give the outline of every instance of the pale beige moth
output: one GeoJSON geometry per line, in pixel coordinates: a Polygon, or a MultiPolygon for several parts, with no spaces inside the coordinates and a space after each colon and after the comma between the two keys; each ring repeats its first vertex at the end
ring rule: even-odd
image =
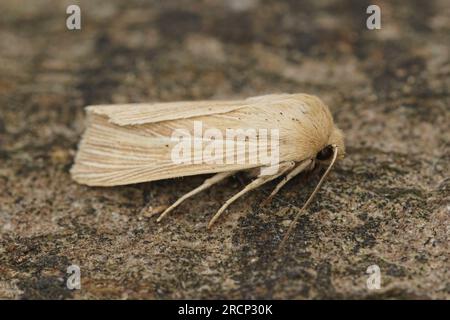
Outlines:
{"type": "MultiPolygon", "coordinates": [[[[336,127],[328,107],[317,97],[305,94],[271,94],[239,100],[221,101],[201,101],[87,106],[87,127],[80,143],[71,172],[73,179],[79,183],[91,186],[114,186],[138,183],[203,174],[215,174],[208,178],[199,186],[179,199],[159,216],[158,221],[185,200],[240,171],[260,169],[270,165],[266,162],[258,161],[257,156],[252,157],[247,147],[233,149],[237,153],[248,155],[246,162],[228,161],[224,152],[213,154],[215,161],[203,161],[197,157],[190,162],[180,163],[173,160],[173,153],[179,141],[174,140],[174,132],[180,131],[192,133],[194,126],[201,122],[203,132],[212,129],[222,131],[254,128],[257,132],[256,143],[261,139],[260,132],[278,131],[278,169],[271,174],[263,173],[263,169],[250,183],[224,203],[209,222],[209,228],[230,204],[246,193],[278,177],[283,177],[278,183],[269,198],[270,199],[290,180],[303,171],[311,170],[318,164],[326,164],[328,168],[321,180],[319,186],[337,158],[343,158],[345,151],[342,131],[336,127]]],[[[214,142],[216,146],[224,146],[236,137],[229,138],[224,134],[222,138],[207,139],[202,135],[199,142],[202,148],[214,142]]],[[[274,151],[272,144],[268,143],[270,151],[274,151]]],[[[237,154],[232,156],[236,160],[237,154]]]]}

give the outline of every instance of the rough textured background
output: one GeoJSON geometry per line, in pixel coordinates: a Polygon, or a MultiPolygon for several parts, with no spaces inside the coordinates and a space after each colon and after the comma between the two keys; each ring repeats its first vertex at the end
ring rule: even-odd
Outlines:
{"type": "Polygon", "coordinates": [[[85,1],[1,0],[0,11],[0,298],[152,298],[450,298],[449,248],[450,78],[450,5],[447,0],[421,1],[376,1],[382,8],[382,31],[370,31],[365,28],[366,1],[268,1],[248,0],[218,1],[85,1]],[[91,188],[74,184],[68,173],[84,124],[84,106],[90,104],[243,97],[272,92],[308,92],[319,96],[328,103],[339,126],[345,131],[349,155],[335,169],[306,215],[302,216],[280,268],[268,264],[288,224],[317,181],[317,175],[301,176],[291,182],[268,208],[257,208],[274,183],[234,204],[213,231],[204,229],[212,213],[247,181],[245,176],[233,178],[187,202],[160,225],[142,209],[167,205],[202,181],[203,176],[113,188],[91,188]],[[65,7],[72,2],[82,5],[82,31],[67,31],[65,7]],[[82,290],[70,291],[65,288],[66,268],[73,263],[81,266],[82,290]],[[381,267],[382,290],[368,292],[366,268],[374,263],[381,267]]]}

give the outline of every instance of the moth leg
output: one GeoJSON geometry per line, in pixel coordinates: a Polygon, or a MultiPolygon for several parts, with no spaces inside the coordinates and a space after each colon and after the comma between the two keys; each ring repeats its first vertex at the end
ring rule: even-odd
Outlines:
{"type": "Polygon", "coordinates": [[[212,218],[208,224],[208,229],[212,228],[211,227],[220,216],[227,208],[230,205],[235,201],[248,192],[255,189],[272,180],[282,175],[291,169],[295,166],[295,162],[292,161],[281,165],[283,166],[279,168],[278,173],[271,175],[267,175],[259,176],[240,191],[226,201],[222,206],[216,213],[212,218]]]}
{"type": "Polygon", "coordinates": [[[286,183],[312,165],[313,161],[314,160],[308,159],[301,162],[281,180],[269,196],[263,202],[260,206],[264,206],[270,203],[273,198],[286,183]]]}
{"type": "Polygon", "coordinates": [[[158,217],[157,222],[160,222],[167,214],[178,206],[184,201],[189,198],[195,195],[221,181],[235,173],[237,171],[227,171],[229,172],[224,172],[218,173],[211,177],[205,180],[201,185],[187,193],[181,197],[169,207],[158,217]]]}

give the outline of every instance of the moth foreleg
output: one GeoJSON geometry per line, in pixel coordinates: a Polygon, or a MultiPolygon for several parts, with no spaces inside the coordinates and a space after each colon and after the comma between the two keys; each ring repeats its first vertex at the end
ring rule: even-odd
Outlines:
{"type": "Polygon", "coordinates": [[[211,177],[205,180],[201,185],[187,193],[180,198],[169,207],[158,217],[157,222],[160,222],[168,213],[174,209],[184,201],[189,198],[204,190],[205,190],[217,183],[234,174],[237,171],[227,171],[229,172],[224,172],[218,173],[211,177]]]}
{"type": "Polygon", "coordinates": [[[235,201],[248,192],[255,189],[272,180],[282,175],[293,168],[295,166],[295,162],[291,161],[286,163],[281,164],[279,170],[276,174],[272,175],[261,175],[246,186],[241,191],[237,193],[226,201],[213,217],[208,224],[208,230],[226,209],[230,205],[235,201]]]}
{"type": "Polygon", "coordinates": [[[291,171],[287,173],[285,177],[281,180],[269,196],[263,202],[260,206],[264,206],[270,203],[273,198],[286,183],[309,167],[312,164],[313,160],[309,159],[308,159],[301,162],[291,171]]]}

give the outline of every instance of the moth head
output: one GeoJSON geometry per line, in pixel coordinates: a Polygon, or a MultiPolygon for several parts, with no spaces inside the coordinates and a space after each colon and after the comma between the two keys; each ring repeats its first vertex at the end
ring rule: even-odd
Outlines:
{"type": "Polygon", "coordinates": [[[316,154],[316,158],[319,162],[328,163],[332,160],[335,147],[338,153],[336,158],[341,159],[345,156],[345,150],[344,139],[342,131],[336,127],[333,127],[333,130],[330,136],[326,145],[316,154]]]}

